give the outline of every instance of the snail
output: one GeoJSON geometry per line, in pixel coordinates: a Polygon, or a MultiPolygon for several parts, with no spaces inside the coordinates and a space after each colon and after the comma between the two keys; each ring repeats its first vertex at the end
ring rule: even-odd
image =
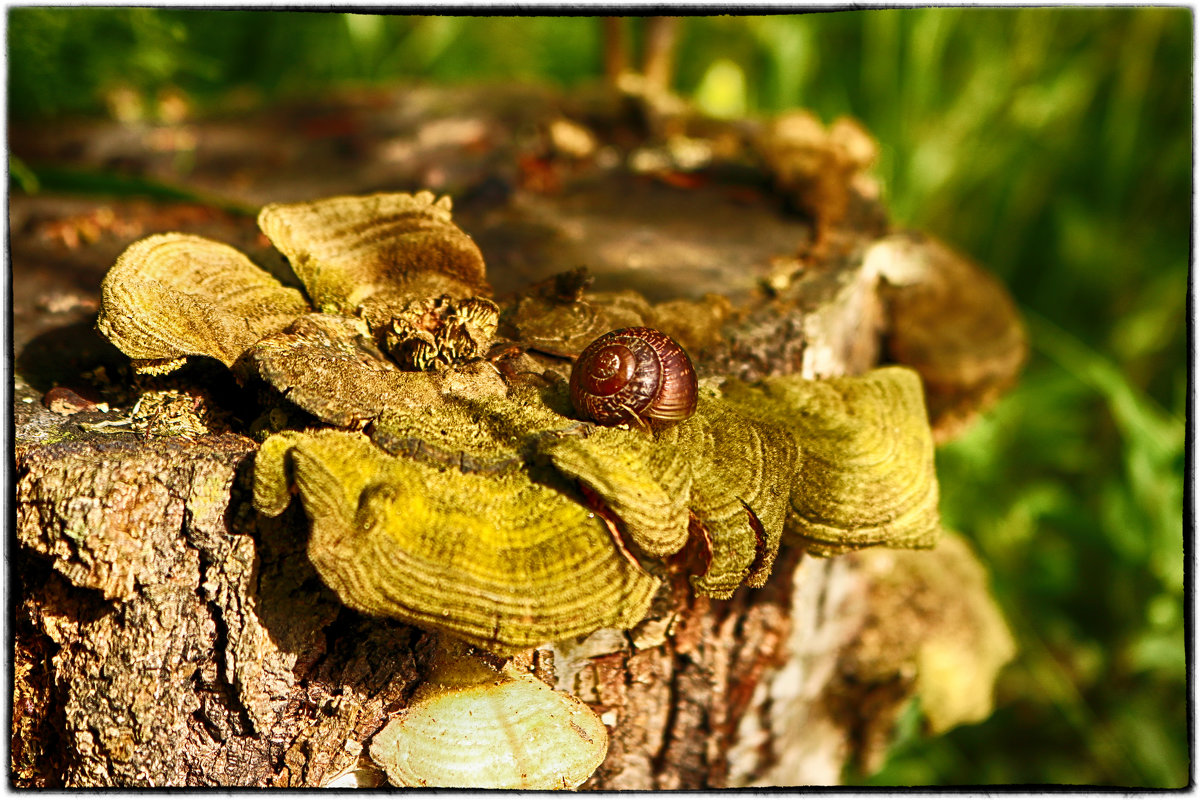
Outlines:
{"type": "Polygon", "coordinates": [[[580,414],[602,425],[615,425],[629,421],[645,428],[651,420],[667,422],[681,421],[694,413],[697,400],[697,383],[695,371],[688,355],[678,343],[658,330],[644,327],[632,327],[615,330],[601,336],[585,348],[576,361],[571,373],[569,387],[572,403],[580,414]]]}

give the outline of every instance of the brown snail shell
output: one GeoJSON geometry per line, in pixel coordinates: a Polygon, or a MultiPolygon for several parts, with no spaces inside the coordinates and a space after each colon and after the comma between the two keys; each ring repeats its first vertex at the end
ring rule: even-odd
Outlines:
{"type": "Polygon", "coordinates": [[[644,425],[651,420],[674,422],[685,419],[694,413],[697,400],[697,383],[695,371],[688,355],[678,343],[658,330],[644,327],[631,327],[612,331],[598,338],[583,350],[572,369],[570,380],[570,394],[573,405],[580,414],[603,425],[615,425],[626,422],[644,425]]]}

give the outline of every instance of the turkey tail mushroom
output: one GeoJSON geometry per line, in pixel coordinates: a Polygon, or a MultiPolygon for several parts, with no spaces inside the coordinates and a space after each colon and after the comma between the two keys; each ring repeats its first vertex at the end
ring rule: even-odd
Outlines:
{"type": "Polygon", "coordinates": [[[258,216],[259,227],[288,261],[320,311],[363,315],[373,329],[383,327],[414,298],[447,294],[457,298],[490,293],[482,254],[472,238],[452,222],[450,197],[436,198],[432,192],[424,191],[413,194],[382,194],[328,198],[306,203],[267,205],[258,216]]]}
{"type": "Polygon", "coordinates": [[[832,555],[868,546],[927,548],[935,545],[940,529],[933,442],[926,416],[920,380],[912,370],[889,366],[859,376],[810,381],[793,376],[770,378],[756,386],[725,385],[730,400],[742,408],[776,407],[775,417],[789,420],[798,451],[785,528],[785,540],[800,544],[815,555],[832,555]]]}
{"type": "Polygon", "coordinates": [[[323,580],[352,608],[453,635],[493,653],[509,654],[545,643],[589,633],[601,627],[631,627],[643,617],[660,582],[613,546],[612,535],[602,520],[564,495],[532,481],[521,471],[479,474],[448,470],[385,454],[364,435],[339,431],[277,434],[265,440],[255,464],[255,502],[262,514],[277,515],[286,508],[294,485],[311,523],[307,554],[323,580]]]}
{"type": "Polygon", "coordinates": [[[168,233],[146,237],[129,246],[118,258],[101,284],[102,300],[97,329],[131,359],[140,372],[167,373],[183,365],[186,356],[210,356],[229,366],[262,337],[276,332],[310,309],[299,291],[285,287],[233,247],[195,235],[168,233]]]}

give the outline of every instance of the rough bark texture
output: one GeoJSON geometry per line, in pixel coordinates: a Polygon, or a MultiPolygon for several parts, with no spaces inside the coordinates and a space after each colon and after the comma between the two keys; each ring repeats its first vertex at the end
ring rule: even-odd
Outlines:
{"type": "MultiPolygon", "coordinates": [[[[323,586],[304,555],[305,520],[295,508],[273,522],[256,515],[248,503],[254,402],[219,368],[199,363],[170,378],[133,379],[124,358],[92,332],[100,279],[119,251],[138,236],[171,229],[199,233],[236,245],[269,270],[281,266],[247,217],[192,204],[99,203],[46,194],[14,197],[10,212],[14,277],[16,470],[14,777],[19,786],[307,786],[369,784],[380,777],[365,755],[365,746],[420,681],[426,636],[416,629],[350,612],[323,586]],[[109,427],[147,388],[184,392],[207,411],[208,434],[183,437],[109,427]]],[[[838,248],[815,248],[812,220],[788,211],[757,164],[685,174],[667,169],[639,172],[604,166],[619,153],[656,152],[639,117],[617,102],[564,101],[539,91],[416,89],[348,98],[243,120],[144,128],[103,124],[13,132],[13,148],[20,157],[90,167],[119,164],[144,176],[186,183],[254,204],[369,191],[430,188],[454,195],[456,221],[479,242],[499,296],[580,264],[590,267],[598,289],[634,288],[653,301],[721,294],[734,308],[720,340],[701,348],[704,369],[748,378],[797,371],[810,377],[859,372],[876,363],[885,319],[875,273],[863,267],[862,251],[886,226],[870,194],[854,193],[838,248]],[[596,140],[573,157],[556,128],[566,113],[596,140]],[[195,163],[189,175],[178,173],[181,153],[195,163]]],[[[630,632],[606,630],[530,654],[538,675],[593,705],[610,729],[609,757],[584,788],[635,789],[838,783],[845,765],[877,766],[896,715],[917,690],[921,643],[997,620],[978,569],[961,585],[941,585],[868,552],[824,561],[785,549],[767,586],[719,602],[693,596],[682,575],[661,592],[648,619],[630,632]],[[894,617],[873,613],[890,599],[963,607],[963,613],[898,629],[894,617]]]]}

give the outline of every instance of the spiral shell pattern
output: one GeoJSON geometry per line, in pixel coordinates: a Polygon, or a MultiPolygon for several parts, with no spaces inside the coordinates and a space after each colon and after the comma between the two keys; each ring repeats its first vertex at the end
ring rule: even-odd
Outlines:
{"type": "Polygon", "coordinates": [[[695,371],[689,357],[680,345],[660,331],[643,326],[614,330],[596,339],[580,354],[571,373],[570,394],[573,405],[580,414],[603,425],[615,425],[625,422],[645,423],[651,420],[674,422],[690,417],[696,408],[697,386],[695,371]]]}

